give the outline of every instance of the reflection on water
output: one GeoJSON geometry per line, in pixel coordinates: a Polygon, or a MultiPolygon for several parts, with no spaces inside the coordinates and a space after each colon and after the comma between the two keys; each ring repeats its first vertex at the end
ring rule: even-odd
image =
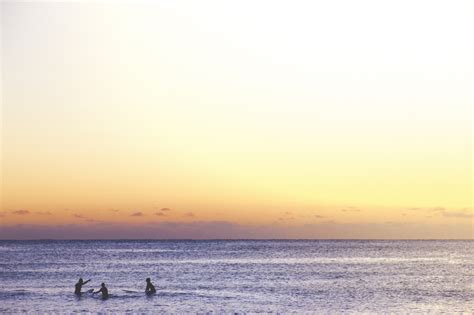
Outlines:
{"type": "Polygon", "coordinates": [[[424,312],[471,312],[474,308],[474,242],[470,241],[29,241],[0,241],[0,312],[6,313],[19,311],[36,312],[54,311],[59,312],[95,312],[99,311],[114,312],[241,312],[390,312],[401,313],[424,312]],[[82,290],[99,289],[101,281],[107,283],[111,299],[104,301],[97,295],[85,294],[78,298],[73,293],[75,284],[80,276],[91,280],[82,290]],[[148,297],[144,293],[146,277],[151,277],[158,292],[148,297]]]}

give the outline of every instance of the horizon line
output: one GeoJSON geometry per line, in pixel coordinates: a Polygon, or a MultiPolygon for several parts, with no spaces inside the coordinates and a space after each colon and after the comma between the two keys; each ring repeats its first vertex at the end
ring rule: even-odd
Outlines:
{"type": "Polygon", "coordinates": [[[200,239],[186,238],[158,238],[154,239],[144,238],[129,238],[125,239],[117,238],[85,239],[81,238],[71,239],[58,239],[0,239],[0,242],[9,241],[193,241],[197,242],[202,241],[474,241],[474,238],[466,239],[468,238],[402,238],[396,239],[384,238],[373,238],[375,239],[367,238],[227,238],[204,238],[200,239]]]}

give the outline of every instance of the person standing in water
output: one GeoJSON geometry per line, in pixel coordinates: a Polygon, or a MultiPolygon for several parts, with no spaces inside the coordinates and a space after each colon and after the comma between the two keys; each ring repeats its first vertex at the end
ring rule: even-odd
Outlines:
{"type": "Polygon", "coordinates": [[[100,293],[102,293],[102,299],[107,299],[109,297],[108,290],[105,285],[105,283],[103,283],[102,282],[101,287],[97,292],[93,292],[93,294],[100,293]]]}
{"type": "Polygon", "coordinates": [[[83,281],[83,280],[81,277],[78,282],[75,285],[75,294],[77,295],[81,295],[82,291],[81,293],[82,286],[88,283],[91,279],[87,280],[88,281],[83,281]]]}
{"type": "Polygon", "coordinates": [[[154,286],[151,282],[151,279],[150,278],[146,278],[146,283],[147,283],[145,291],[146,294],[151,294],[156,293],[156,290],[154,286]]]}

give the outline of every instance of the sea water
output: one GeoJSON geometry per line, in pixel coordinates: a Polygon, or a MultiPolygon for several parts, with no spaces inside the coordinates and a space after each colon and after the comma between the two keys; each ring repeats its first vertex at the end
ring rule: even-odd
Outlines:
{"type": "Polygon", "coordinates": [[[73,312],[148,313],[304,313],[450,313],[474,311],[474,241],[334,241],[290,240],[180,241],[0,241],[0,313],[29,312],[46,312],[69,313],[73,312]],[[84,294],[81,298],[74,295],[74,286],[80,277],[91,280],[82,290],[99,289],[101,283],[105,281],[111,297],[103,301],[99,295],[84,294]],[[151,278],[157,290],[155,296],[144,295],[146,277],[151,278]]]}

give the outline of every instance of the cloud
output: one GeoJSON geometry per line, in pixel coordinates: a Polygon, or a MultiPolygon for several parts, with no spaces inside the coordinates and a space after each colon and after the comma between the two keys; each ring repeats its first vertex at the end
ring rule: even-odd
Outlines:
{"type": "Polygon", "coordinates": [[[130,215],[130,216],[135,217],[141,217],[145,215],[141,212],[139,211],[131,214],[130,215]]]}
{"type": "Polygon", "coordinates": [[[277,218],[277,221],[286,221],[295,220],[295,215],[294,217],[293,212],[289,211],[284,211],[286,212],[283,212],[282,216],[277,218]]]}
{"type": "Polygon", "coordinates": [[[194,213],[190,212],[185,213],[183,216],[190,217],[195,217],[194,213]]]}
{"type": "Polygon", "coordinates": [[[81,214],[79,214],[75,213],[74,215],[73,213],[73,217],[84,220],[85,222],[94,223],[103,222],[92,218],[89,218],[81,214]]]}
{"type": "Polygon", "coordinates": [[[160,211],[167,212],[172,211],[172,209],[168,208],[164,207],[166,208],[161,208],[160,211]]]}
{"type": "Polygon", "coordinates": [[[121,210],[115,209],[109,209],[108,211],[115,213],[117,213],[121,210]]]}
{"type": "Polygon", "coordinates": [[[46,216],[52,215],[52,213],[48,211],[38,211],[36,212],[35,213],[35,214],[40,215],[48,215],[46,216]]]}
{"type": "Polygon", "coordinates": [[[346,207],[340,210],[343,212],[358,212],[362,211],[358,208],[354,206],[350,206],[346,207]]]}
{"type": "Polygon", "coordinates": [[[315,218],[320,218],[318,219],[325,218],[327,217],[320,215],[314,215],[315,218]]]}
{"type": "Polygon", "coordinates": [[[450,211],[452,212],[447,211],[443,211],[442,215],[445,217],[452,218],[474,218],[474,214],[472,212],[456,211],[450,211]]]}
{"type": "Polygon", "coordinates": [[[12,211],[13,214],[18,215],[26,215],[30,214],[30,211],[28,210],[21,209],[19,210],[12,211]]]}
{"type": "Polygon", "coordinates": [[[461,209],[458,211],[451,211],[447,209],[444,207],[435,207],[431,208],[411,208],[413,209],[422,210],[432,214],[425,217],[430,218],[434,216],[440,216],[440,215],[447,218],[474,218],[474,214],[473,214],[471,209],[469,208],[465,208],[461,209]]]}
{"type": "Polygon", "coordinates": [[[155,215],[160,216],[166,216],[166,214],[162,212],[156,212],[155,215]]]}

